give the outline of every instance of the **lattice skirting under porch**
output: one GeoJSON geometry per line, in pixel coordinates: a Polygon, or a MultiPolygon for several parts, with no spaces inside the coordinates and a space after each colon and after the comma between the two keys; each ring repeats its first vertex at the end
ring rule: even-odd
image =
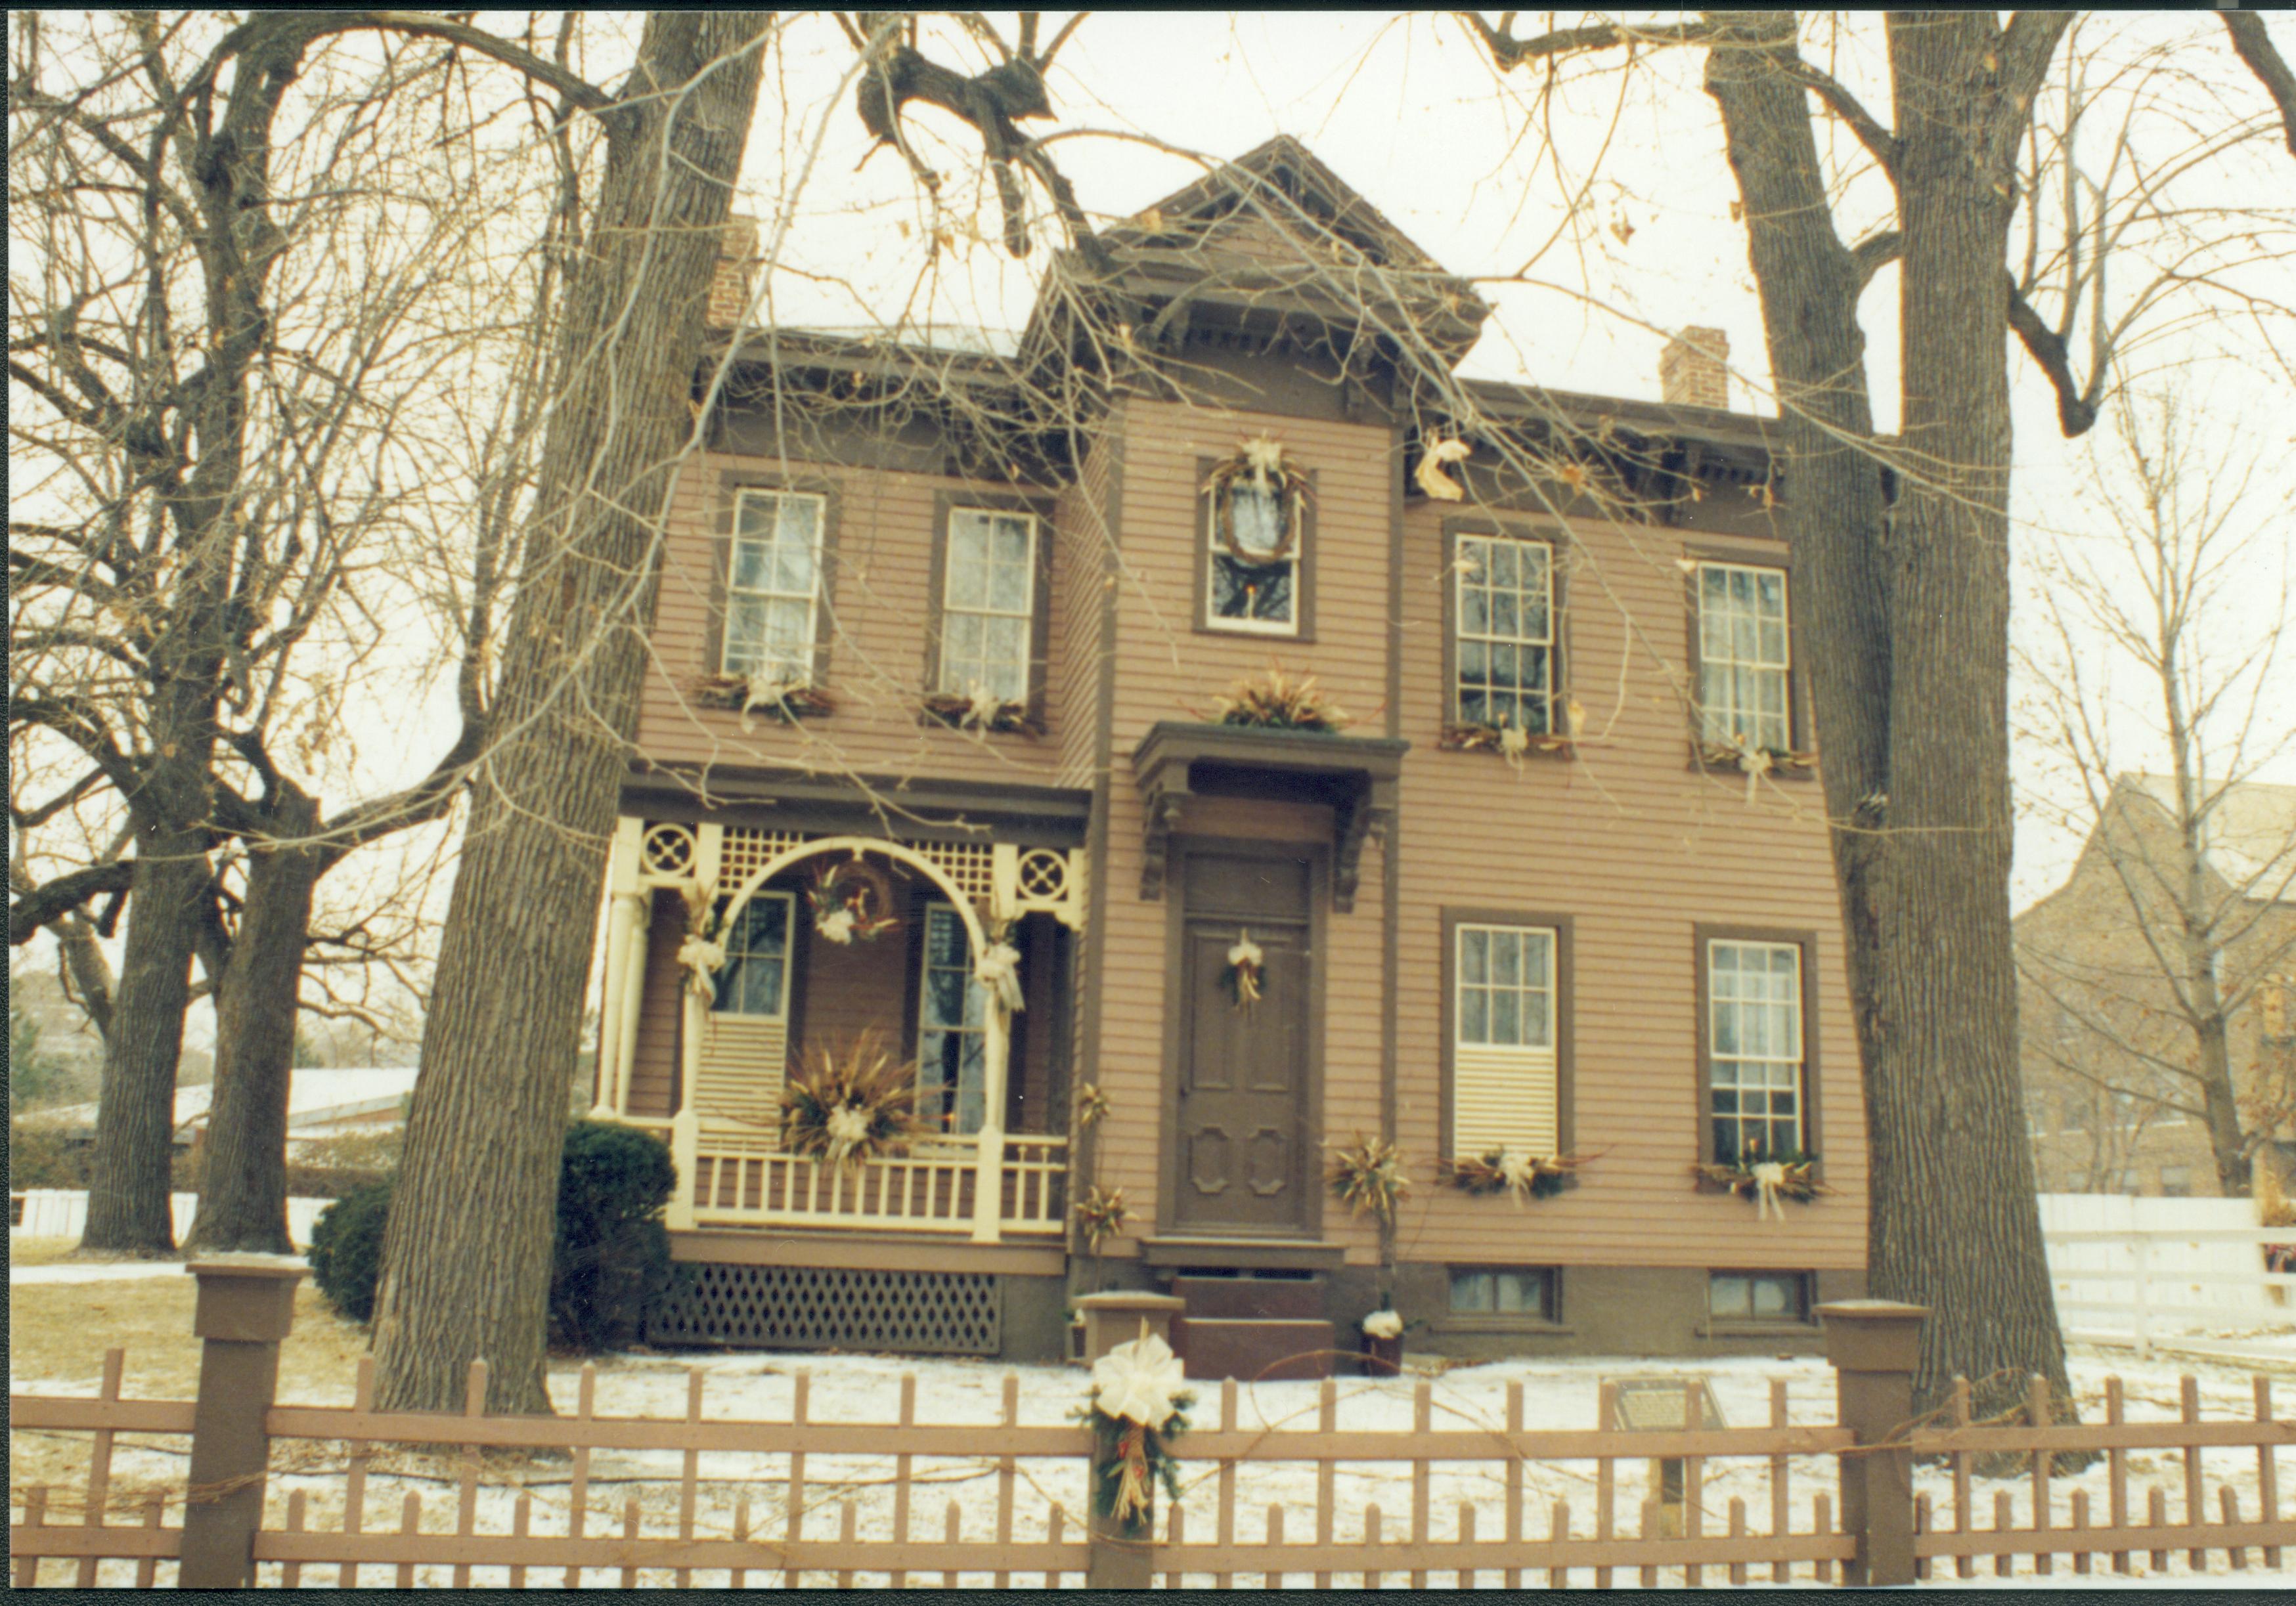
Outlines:
{"type": "Polygon", "coordinates": [[[646,1332],[651,1343],[995,1356],[1002,1346],[1002,1291],[997,1274],[696,1263],[681,1268],[679,1285],[655,1307],[646,1332]]]}

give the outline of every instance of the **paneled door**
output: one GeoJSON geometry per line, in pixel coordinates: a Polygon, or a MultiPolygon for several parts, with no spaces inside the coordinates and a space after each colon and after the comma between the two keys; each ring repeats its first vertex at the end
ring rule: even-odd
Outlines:
{"type": "Polygon", "coordinates": [[[1181,1234],[1309,1235],[1315,1219],[1312,1192],[1317,1174],[1308,1122],[1312,1100],[1310,862],[1287,854],[1197,851],[1187,853],[1183,881],[1181,1003],[1173,1228],[1181,1234]],[[1263,956],[1258,1002],[1242,1003],[1231,979],[1231,951],[1248,939],[1263,956]]]}

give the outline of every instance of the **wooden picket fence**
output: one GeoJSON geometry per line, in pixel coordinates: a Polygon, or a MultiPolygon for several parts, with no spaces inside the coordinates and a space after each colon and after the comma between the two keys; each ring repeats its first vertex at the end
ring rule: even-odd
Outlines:
{"type": "MultiPolygon", "coordinates": [[[[2121,1383],[2109,1383],[2103,1422],[2062,1426],[2038,1381],[2016,1422],[1972,1422],[1965,1386],[1938,1421],[1858,1426],[1852,1362],[1839,1358],[1843,1422],[1792,1424],[1784,1381],[1773,1381],[1764,1426],[1628,1431],[1530,1428],[1520,1381],[1485,1421],[1472,1397],[1415,1382],[1404,1427],[1398,1386],[1324,1383],[1293,1419],[1247,1422],[1238,1384],[1222,1384],[1177,1441],[1184,1491],[1144,1540],[1126,1541],[1086,1511],[1095,1446],[1081,1425],[1024,1423],[1020,1377],[1007,1374],[993,1421],[921,1420],[914,1376],[902,1377],[893,1421],[818,1420],[803,1371],[781,1420],[729,1420],[709,1409],[707,1373],[691,1369],[680,1415],[602,1414],[594,1369],[583,1369],[574,1411],[558,1417],[488,1414],[484,1363],[472,1365],[460,1413],[392,1413],[375,1408],[372,1362],[362,1362],[349,1405],[279,1405],[240,1389],[194,1401],[123,1398],[124,1355],[113,1350],[94,1397],[11,1397],[16,1586],[246,1582],[291,1586],[752,1585],[1357,1585],[1644,1586],[1915,1579],[1945,1565],[1968,1578],[1988,1555],[1998,1577],[2021,1566],[2162,1574],[2173,1556],[2277,1567],[2296,1528],[2279,1510],[2277,1456],[2296,1449],[2296,1422],[2275,1418],[2269,1381],[2256,1378],[2247,1416],[2203,1421],[2197,1382],[2185,1379],[2173,1420],[2128,1421],[2121,1383]],[[85,1484],[68,1491],[26,1476],[31,1436],[90,1435],[85,1484]],[[2181,1475],[2178,1521],[2162,1488],[2132,1487],[2130,1457],[2148,1452],[2181,1475]],[[2254,1455],[2259,1510],[2247,1515],[2222,1475],[2226,1458],[2254,1455]],[[2057,1459],[2070,1451],[2105,1466],[2069,1490],[2057,1459]],[[155,1480],[152,1452],[184,1454],[191,1468],[155,1480]],[[118,1474],[124,1436],[135,1439],[134,1483],[118,1474]],[[1991,1526],[1980,1528],[1980,1481],[1993,1483],[1991,1526]]],[[[256,1348],[262,1310],[286,1307],[242,1268],[219,1268],[208,1363],[256,1348]],[[234,1286],[256,1316],[225,1310],[234,1286]]],[[[1706,1422],[1689,1379],[1679,1422],[1706,1422]]],[[[1613,1385],[1604,1385],[1598,1422],[1617,1422],[1613,1385]]]]}

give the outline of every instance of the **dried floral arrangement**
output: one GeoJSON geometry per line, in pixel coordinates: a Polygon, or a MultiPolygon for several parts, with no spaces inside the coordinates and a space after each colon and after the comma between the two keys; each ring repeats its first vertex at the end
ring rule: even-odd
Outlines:
{"type": "Polygon", "coordinates": [[[1298,545],[1311,485],[1306,474],[1296,467],[1281,444],[1265,434],[1239,444],[1236,454],[1214,466],[1201,490],[1210,497],[1214,537],[1231,557],[1248,565],[1262,567],[1286,560],[1298,545]],[[1277,502],[1281,532],[1274,548],[1249,548],[1239,538],[1234,525],[1233,490],[1240,485],[1272,495],[1277,502]]]}
{"type": "Polygon", "coordinates": [[[1759,1217],[1784,1217],[1775,1201],[1782,1198],[1807,1205],[1819,1196],[1837,1192],[1816,1178],[1815,1171],[1819,1157],[1789,1150],[1767,1159],[1758,1154],[1728,1164],[1707,1163],[1693,1166],[1693,1172],[1703,1181],[1756,1201],[1759,1217]]]}
{"type": "Polygon", "coordinates": [[[812,1045],[806,1050],[800,1072],[786,1083],[780,1100],[785,1145],[790,1152],[853,1168],[898,1151],[914,1140],[932,1135],[935,1128],[915,1115],[915,1067],[895,1059],[876,1033],[869,1032],[837,1047],[812,1045]]]}
{"type": "Polygon", "coordinates": [[[1076,1115],[1078,1127],[1086,1128],[1093,1127],[1107,1118],[1112,1107],[1110,1100],[1095,1085],[1087,1083],[1081,1086],[1077,1096],[1076,1115]]]}
{"type": "Polygon", "coordinates": [[[1742,769],[1751,776],[1767,773],[1786,774],[1805,774],[1814,770],[1818,759],[1817,752],[1771,748],[1756,748],[1742,740],[1726,742],[1702,739],[1694,743],[1698,759],[1703,765],[1742,769]]]}
{"type": "Polygon", "coordinates": [[[1353,1143],[1334,1151],[1326,1176],[1332,1194],[1356,1214],[1369,1212],[1383,1225],[1393,1226],[1400,1197],[1409,1187],[1402,1155],[1395,1145],[1379,1138],[1367,1138],[1358,1133],[1353,1143]]]}
{"type": "Polygon", "coordinates": [[[1577,1184],[1576,1172],[1587,1162],[1587,1157],[1555,1155],[1542,1158],[1517,1155],[1501,1145],[1476,1158],[1458,1158],[1445,1163],[1445,1178],[1452,1185],[1472,1195],[1483,1196],[1506,1192],[1519,1206],[1526,1199],[1546,1199],[1577,1184]]]}
{"type": "Polygon", "coordinates": [[[738,710],[743,717],[745,729],[750,728],[751,714],[758,712],[787,721],[830,715],[835,711],[835,700],[824,690],[802,684],[765,682],[755,676],[722,673],[702,677],[690,687],[693,701],[700,707],[738,710]]]}
{"type": "Polygon", "coordinates": [[[1441,730],[1439,745],[1446,750],[1473,751],[1492,751],[1512,759],[1519,759],[1529,752],[1570,754],[1575,748],[1574,736],[1546,733],[1534,733],[1511,725],[1446,724],[1441,730]]]}
{"type": "Polygon", "coordinates": [[[928,716],[953,728],[994,733],[1042,734],[1043,725],[1032,717],[1026,701],[1001,699],[979,689],[969,695],[951,692],[934,693],[922,699],[922,708],[928,716]]]}
{"type": "Polygon", "coordinates": [[[1105,1241],[1117,1235],[1131,1218],[1121,1188],[1104,1190],[1095,1183],[1076,1203],[1071,1213],[1091,1254],[1097,1255],[1105,1241]]]}
{"type": "Polygon", "coordinates": [[[816,931],[827,940],[840,946],[870,942],[898,926],[890,879],[857,854],[849,860],[819,864],[807,896],[816,931]]]}
{"type": "Polygon", "coordinates": [[[685,974],[687,989],[699,998],[715,1000],[718,971],[724,967],[727,956],[723,942],[723,918],[716,906],[716,881],[690,883],[680,891],[685,907],[686,930],[676,957],[685,974]]]}
{"type": "Polygon", "coordinates": [[[1227,950],[1221,984],[1235,1008],[1248,1011],[1264,996],[1265,954],[1250,938],[1248,930],[1243,930],[1238,942],[1227,950]]]}
{"type": "Polygon", "coordinates": [[[1152,1488],[1160,1483],[1169,1499],[1180,1498],[1177,1461],[1168,1445],[1186,1430],[1194,1396],[1186,1387],[1184,1367],[1163,1340],[1147,1332],[1144,1320],[1142,1337],[1114,1347],[1094,1364],[1092,1391],[1087,1404],[1074,1414],[1091,1429],[1095,1439],[1094,1504],[1097,1514],[1113,1520],[1127,1536],[1141,1537],[1149,1531],[1152,1488]]]}
{"type": "Polygon", "coordinates": [[[1272,660],[1265,676],[1242,678],[1216,701],[1216,724],[1234,726],[1334,733],[1352,723],[1352,717],[1328,700],[1313,676],[1287,677],[1278,663],[1272,660]]]}

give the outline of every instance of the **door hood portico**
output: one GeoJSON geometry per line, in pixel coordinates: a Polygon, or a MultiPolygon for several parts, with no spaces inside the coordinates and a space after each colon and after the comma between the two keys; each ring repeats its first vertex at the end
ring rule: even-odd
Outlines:
{"type": "Polygon", "coordinates": [[[1395,825],[1402,756],[1411,747],[1408,741],[1164,720],[1153,725],[1135,750],[1132,766],[1144,802],[1144,851],[1140,897],[1153,901],[1163,893],[1169,838],[1189,796],[1248,797],[1329,805],[1333,813],[1332,907],[1342,914],[1352,910],[1364,842],[1374,831],[1384,835],[1395,825]]]}

